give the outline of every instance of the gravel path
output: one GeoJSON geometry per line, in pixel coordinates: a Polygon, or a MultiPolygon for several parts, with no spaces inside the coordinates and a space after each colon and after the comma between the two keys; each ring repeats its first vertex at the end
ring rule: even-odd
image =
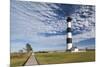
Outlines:
{"type": "Polygon", "coordinates": [[[38,65],[37,61],[34,55],[34,53],[32,53],[32,54],[28,60],[25,65],[26,66],[38,65]]]}

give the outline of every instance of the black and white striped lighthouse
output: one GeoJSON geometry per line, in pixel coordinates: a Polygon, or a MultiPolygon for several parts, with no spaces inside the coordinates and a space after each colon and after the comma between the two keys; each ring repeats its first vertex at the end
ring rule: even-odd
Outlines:
{"type": "Polygon", "coordinates": [[[67,50],[71,50],[72,48],[72,31],[71,24],[72,18],[71,17],[67,17],[67,21],[66,19],[67,23],[67,50]]]}

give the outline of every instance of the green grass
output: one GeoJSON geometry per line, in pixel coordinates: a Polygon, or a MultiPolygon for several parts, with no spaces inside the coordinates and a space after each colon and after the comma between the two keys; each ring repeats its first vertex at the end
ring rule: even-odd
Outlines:
{"type": "Polygon", "coordinates": [[[29,54],[25,53],[11,53],[10,56],[10,65],[11,67],[22,66],[25,62],[29,56],[29,54]]]}
{"type": "Polygon", "coordinates": [[[67,52],[59,53],[61,52],[57,53],[58,52],[54,53],[36,53],[36,57],[39,63],[42,64],[52,64],[65,63],[69,63],[82,62],[88,62],[95,61],[95,51],[86,51],[88,52],[83,52],[71,53],[67,52]]]}

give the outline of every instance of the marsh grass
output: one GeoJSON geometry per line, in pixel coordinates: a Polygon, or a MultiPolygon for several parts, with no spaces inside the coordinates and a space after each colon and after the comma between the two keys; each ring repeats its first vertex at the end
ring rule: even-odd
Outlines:
{"type": "Polygon", "coordinates": [[[30,54],[26,53],[11,53],[10,56],[10,65],[11,67],[22,66],[26,61],[30,54]]]}
{"type": "Polygon", "coordinates": [[[42,64],[56,64],[65,63],[69,63],[82,62],[88,62],[95,61],[95,51],[88,51],[86,52],[80,52],[74,53],[66,52],[62,52],[48,53],[36,53],[36,57],[39,63],[42,64]]]}

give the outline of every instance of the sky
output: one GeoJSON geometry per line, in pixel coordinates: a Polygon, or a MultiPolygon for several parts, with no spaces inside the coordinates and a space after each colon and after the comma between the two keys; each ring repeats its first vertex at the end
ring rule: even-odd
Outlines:
{"type": "Polygon", "coordinates": [[[41,51],[48,50],[46,51],[61,50],[65,50],[66,48],[66,38],[67,34],[66,30],[67,26],[66,18],[69,16],[72,17],[72,38],[73,46],[76,46],[81,49],[86,48],[95,48],[95,6],[91,5],[81,5],[67,4],[53,3],[39,2],[25,1],[11,0],[11,4],[10,8],[11,8],[10,12],[11,16],[10,28],[11,38],[10,40],[11,44],[11,52],[15,52],[20,50],[24,48],[27,43],[31,44],[32,47],[34,51],[41,51]]]}

